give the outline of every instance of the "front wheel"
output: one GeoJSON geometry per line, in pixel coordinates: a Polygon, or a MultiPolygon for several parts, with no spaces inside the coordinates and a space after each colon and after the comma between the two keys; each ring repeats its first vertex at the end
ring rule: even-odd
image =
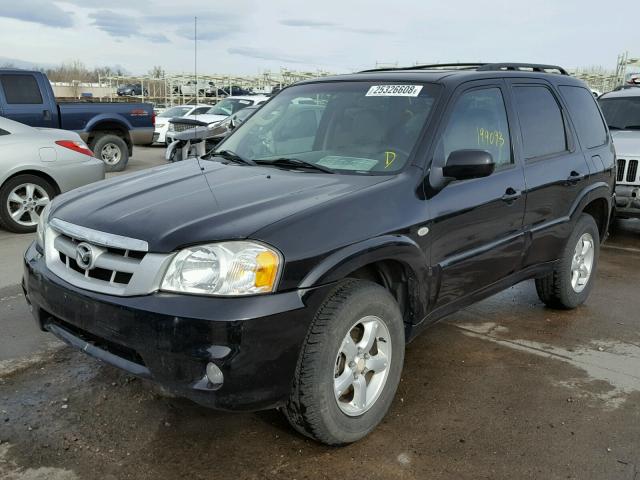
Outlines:
{"type": "Polygon", "coordinates": [[[384,417],[390,407],[399,383],[404,359],[405,340],[403,319],[396,301],[386,289],[374,283],[360,280],[346,280],[337,287],[319,310],[312,324],[300,357],[292,391],[284,412],[292,426],[303,434],[329,445],[343,445],[361,439],[374,429],[384,417]]]}
{"type": "Polygon", "coordinates": [[[554,271],[545,277],[536,280],[536,289],[539,297],[548,307],[564,309],[573,309],[585,302],[589,295],[593,285],[599,257],[600,241],[599,230],[593,217],[587,214],[582,214],[576,223],[574,230],[554,271]]]}

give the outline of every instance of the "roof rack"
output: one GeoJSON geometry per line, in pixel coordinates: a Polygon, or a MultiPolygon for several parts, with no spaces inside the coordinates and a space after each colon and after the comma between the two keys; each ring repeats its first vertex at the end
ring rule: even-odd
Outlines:
{"type": "Polygon", "coordinates": [[[498,70],[517,71],[530,71],[544,73],[554,73],[554,71],[562,75],[569,75],[569,73],[562,67],[555,65],[540,64],[518,63],[487,63],[477,68],[478,71],[494,71],[498,70]]]}
{"type": "Polygon", "coordinates": [[[429,64],[404,67],[398,67],[371,69],[362,71],[362,73],[381,71],[416,70],[425,70],[429,69],[436,70],[465,70],[488,71],[530,71],[544,73],[557,73],[563,75],[570,75],[565,69],[559,66],[542,64],[516,63],[448,63],[446,64],[429,64]]]}

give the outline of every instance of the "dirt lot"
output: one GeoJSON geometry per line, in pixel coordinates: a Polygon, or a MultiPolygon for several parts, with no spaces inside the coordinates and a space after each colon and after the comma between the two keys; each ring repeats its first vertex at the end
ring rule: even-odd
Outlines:
{"type": "MultiPolygon", "coordinates": [[[[573,312],[559,312],[544,308],[529,281],[454,315],[429,330],[408,347],[403,378],[394,405],[382,425],[363,442],[341,449],[323,447],[294,433],[277,411],[248,414],[230,414],[211,411],[184,400],[165,396],[159,389],[67,348],[60,348],[50,335],[37,332],[15,281],[0,292],[0,373],[0,479],[174,479],[322,479],[351,478],[384,479],[640,479],[640,318],[637,286],[640,281],[640,222],[622,222],[602,252],[597,285],[587,305],[573,312]]],[[[152,165],[163,151],[153,148],[140,154],[152,165]]],[[[0,237],[0,252],[6,256],[5,244],[0,237]]]]}

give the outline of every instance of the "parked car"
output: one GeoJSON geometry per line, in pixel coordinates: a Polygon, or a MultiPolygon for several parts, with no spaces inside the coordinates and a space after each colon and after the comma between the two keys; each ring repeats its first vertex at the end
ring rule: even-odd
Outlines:
{"type": "Polygon", "coordinates": [[[617,157],[617,172],[616,177],[617,183],[615,188],[616,198],[616,213],[619,218],[640,218],[640,88],[630,88],[607,93],[600,97],[599,102],[614,140],[617,157]]]}
{"type": "MultiPolygon", "coordinates": [[[[203,96],[211,96],[215,95],[215,90],[216,88],[213,82],[204,80],[199,80],[197,83],[198,91],[198,95],[203,96]]],[[[179,92],[184,96],[196,96],[196,81],[187,81],[186,83],[179,86],[179,92]]]]}
{"type": "Polygon", "coordinates": [[[586,300],[594,285],[601,241],[606,237],[612,203],[615,163],[611,139],[596,102],[585,83],[550,65],[480,64],[473,68],[420,66],[314,79],[286,88],[259,109],[206,156],[117,179],[58,197],[41,225],[38,240],[26,251],[24,289],[39,326],[84,352],[141,377],[150,378],[203,405],[226,410],[252,410],[280,407],[296,430],[327,444],[340,445],[358,440],[373,430],[389,409],[400,381],[406,344],[429,325],[455,311],[523,280],[534,279],[540,299],[552,308],[575,308],[586,300]],[[299,98],[323,98],[322,106],[296,105],[299,98]]]}
{"type": "Polygon", "coordinates": [[[118,96],[139,96],[143,95],[148,96],[148,90],[143,88],[141,84],[127,84],[119,87],[118,86],[117,93],[118,96]]]}
{"type": "Polygon", "coordinates": [[[45,74],[38,71],[0,69],[0,115],[34,127],[60,128],[77,132],[99,159],[103,160],[107,171],[123,171],[133,151],[133,145],[150,145],[153,139],[155,115],[151,103],[103,103],[95,102],[57,103],[51,86],[45,74]]]}
{"type": "Polygon", "coordinates": [[[174,141],[169,144],[165,154],[165,159],[169,162],[183,161],[192,158],[198,158],[206,154],[209,150],[213,148],[258,109],[261,107],[257,106],[251,106],[240,110],[234,114],[219,122],[209,125],[205,123],[190,119],[173,119],[172,122],[179,122],[183,126],[190,126],[190,129],[179,132],[174,132],[172,138],[174,141]]]}
{"type": "Polygon", "coordinates": [[[251,95],[245,96],[228,97],[222,100],[202,114],[196,115],[186,115],[175,121],[170,121],[166,135],[166,142],[169,146],[174,139],[175,134],[193,128],[193,124],[189,122],[181,122],[182,119],[195,120],[203,122],[211,126],[225,119],[231,115],[247,107],[254,105],[262,105],[271,98],[264,95],[251,95]]]}
{"type": "Polygon", "coordinates": [[[0,117],[0,227],[13,232],[26,233],[35,231],[41,214],[55,195],[100,180],[104,179],[104,164],[95,158],[87,146],[76,133],[58,129],[37,129],[0,117]]]}
{"type": "Polygon", "coordinates": [[[153,143],[166,144],[166,135],[169,125],[169,120],[172,118],[182,117],[191,115],[196,116],[203,114],[211,108],[211,105],[201,104],[196,105],[181,105],[168,108],[156,116],[153,143]]]}

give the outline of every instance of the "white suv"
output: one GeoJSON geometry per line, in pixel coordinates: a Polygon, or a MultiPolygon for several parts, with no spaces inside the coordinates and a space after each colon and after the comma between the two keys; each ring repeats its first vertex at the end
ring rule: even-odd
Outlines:
{"type": "Polygon", "coordinates": [[[197,105],[180,105],[169,108],[156,116],[153,143],[166,144],[166,135],[169,125],[169,120],[172,118],[203,114],[211,108],[211,105],[201,104],[197,105]]]}
{"type": "Polygon", "coordinates": [[[624,218],[636,217],[640,219],[640,88],[633,87],[607,93],[600,97],[599,101],[614,141],[617,157],[616,211],[618,216],[624,218]]]}

